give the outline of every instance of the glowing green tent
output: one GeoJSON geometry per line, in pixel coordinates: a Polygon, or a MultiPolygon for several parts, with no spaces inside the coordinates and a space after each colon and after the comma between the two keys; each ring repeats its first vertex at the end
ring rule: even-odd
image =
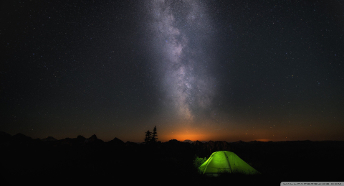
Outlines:
{"type": "Polygon", "coordinates": [[[212,153],[210,157],[199,167],[200,172],[203,174],[208,174],[216,176],[220,173],[228,172],[231,173],[255,174],[261,174],[240,158],[234,153],[229,151],[217,151],[212,153]]]}

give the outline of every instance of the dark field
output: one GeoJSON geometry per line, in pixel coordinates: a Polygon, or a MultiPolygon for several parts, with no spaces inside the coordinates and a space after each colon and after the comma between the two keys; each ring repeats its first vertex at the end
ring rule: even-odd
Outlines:
{"type": "Polygon", "coordinates": [[[3,185],[25,185],[29,184],[38,185],[111,185],[152,184],[156,185],[171,184],[183,185],[187,184],[198,185],[212,185],[216,183],[222,183],[238,185],[253,183],[254,184],[263,183],[271,185],[279,185],[281,181],[344,181],[344,162],[343,158],[344,148],[344,141],[322,141],[318,142],[306,141],[266,142],[234,142],[230,143],[224,142],[196,142],[190,143],[173,140],[168,142],[151,144],[140,144],[129,142],[125,143],[117,138],[108,142],[104,142],[95,136],[88,138],[80,136],[73,139],[69,138],[61,140],[56,140],[52,138],[42,139],[35,139],[19,134],[12,136],[5,133],[1,133],[0,145],[1,149],[1,157],[2,181],[3,185]],[[216,178],[200,175],[193,164],[196,157],[209,157],[211,153],[219,150],[228,150],[233,152],[261,173],[261,175],[251,176],[235,174],[224,174],[216,178]]]}

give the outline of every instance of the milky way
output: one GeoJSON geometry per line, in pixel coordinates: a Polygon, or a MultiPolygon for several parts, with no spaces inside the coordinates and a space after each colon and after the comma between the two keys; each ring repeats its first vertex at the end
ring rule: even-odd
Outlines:
{"type": "Polygon", "coordinates": [[[211,33],[212,27],[209,21],[209,16],[207,15],[205,5],[198,1],[170,1],[158,0],[156,1],[151,1],[148,7],[151,17],[151,28],[154,33],[154,52],[161,54],[156,61],[158,67],[161,74],[161,85],[165,93],[164,102],[169,113],[172,114],[185,123],[191,123],[197,120],[201,112],[210,108],[215,94],[215,84],[214,79],[208,69],[211,65],[211,58],[205,46],[211,41],[211,33]]]}

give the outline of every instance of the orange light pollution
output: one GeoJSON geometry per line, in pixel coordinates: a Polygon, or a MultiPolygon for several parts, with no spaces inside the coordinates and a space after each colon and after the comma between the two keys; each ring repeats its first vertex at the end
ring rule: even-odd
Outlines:
{"type": "Polygon", "coordinates": [[[327,132],[323,126],[314,122],[302,125],[292,124],[287,125],[281,122],[279,124],[265,125],[242,125],[235,123],[228,125],[212,124],[195,126],[195,124],[187,125],[189,124],[184,125],[158,126],[158,130],[159,140],[163,142],[173,139],[180,141],[188,140],[195,141],[223,141],[232,142],[241,140],[242,141],[260,141],[264,142],[273,141],[284,141],[307,140],[317,141],[328,140],[342,140],[343,138],[340,134],[340,132],[335,133],[327,132]]]}
{"type": "Polygon", "coordinates": [[[247,125],[240,125],[236,123],[233,123],[229,125],[222,125],[218,123],[199,123],[198,124],[192,123],[175,124],[167,125],[163,125],[157,126],[158,131],[158,135],[159,141],[165,142],[170,140],[175,139],[179,141],[189,140],[194,141],[229,141],[240,141],[238,140],[247,141],[269,141],[284,140],[275,138],[274,129],[273,129],[268,132],[268,134],[266,130],[252,129],[248,129],[247,125]]]}
{"type": "MultiPolygon", "coordinates": [[[[200,140],[198,141],[205,139],[205,136],[201,134],[194,134],[186,133],[182,133],[180,134],[172,134],[166,137],[166,139],[175,139],[179,141],[189,140],[194,141],[200,140]]],[[[165,140],[163,141],[167,141],[169,140],[165,140]]]]}
{"type": "MultiPolygon", "coordinates": [[[[225,119],[229,122],[213,122],[209,121],[199,122],[192,122],[154,121],[142,122],[143,124],[139,127],[125,127],[121,128],[117,126],[113,126],[107,130],[92,130],[92,132],[82,133],[81,132],[70,134],[64,133],[66,136],[56,136],[58,140],[67,137],[74,137],[78,135],[82,135],[86,137],[95,134],[101,139],[105,141],[111,140],[116,137],[124,141],[139,142],[143,142],[145,137],[145,132],[148,130],[152,131],[155,125],[157,127],[158,139],[159,141],[164,142],[174,139],[181,141],[187,140],[196,141],[225,141],[229,142],[244,141],[260,141],[264,142],[271,141],[286,141],[309,140],[313,141],[334,140],[343,140],[342,130],[344,130],[344,126],[339,123],[332,122],[334,127],[330,128],[323,124],[332,121],[310,120],[299,120],[291,121],[287,120],[265,121],[261,122],[240,120],[241,121],[229,121],[225,119]]],[[[36,136],[42,138],[47,136],[36,136]]]]}
{"type": "Polygon", "coordinates": [[[278,141],[293,140],[284,135],[279,137],[275,137],[275,135],[271,135],[271,138],[262,138],[266,135],[260,135],[259,133],[255,134],[254,133],[248,134],[242,132],[235,134],[231,132],[221,131],[214,133],[209,132],[208,134],[203,133],[191,132],[188,131],[184,132],[175,132],[168,134],[166,134],[159,138],[159,140],[163,142],[171,140],[171,139],[175,139],[179,141],[189,140],[194,141],[229,141],[227,142],[234,141],[259,141],[263,142],[274,141],[278,141]]]}

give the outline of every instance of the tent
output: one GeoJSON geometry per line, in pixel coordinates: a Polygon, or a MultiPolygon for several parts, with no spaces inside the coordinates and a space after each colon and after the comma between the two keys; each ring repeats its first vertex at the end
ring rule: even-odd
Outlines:
{"type": "Polygon", "coordinates": [[[229,172],[227,173],[232,173],[253,174],[261,174],[240,158],[234,153],[229,151],[217,151],[212,153],[210,157],[199,167],[200,172],[203,174],[211,175],[216,176],[220,173],[229,172]]]}

